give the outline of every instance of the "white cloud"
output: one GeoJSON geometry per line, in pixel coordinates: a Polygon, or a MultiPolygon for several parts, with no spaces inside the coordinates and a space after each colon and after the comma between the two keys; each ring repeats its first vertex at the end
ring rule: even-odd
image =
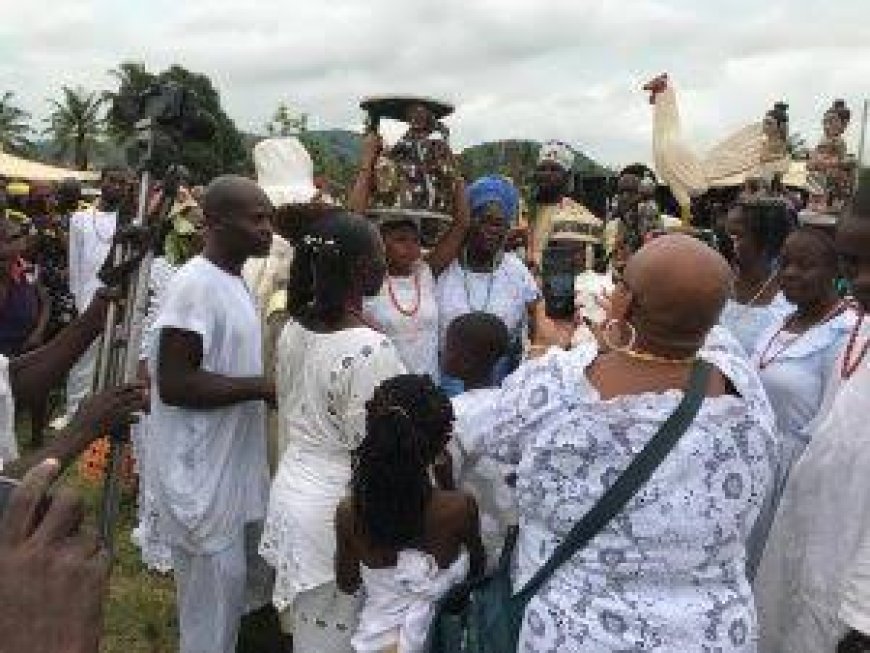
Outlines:
{"type": "Polygon", "coordinates": [[[0,90],[13,89],[37,117],[46,114],[45,100],[66,83],[101,89],[111,83],[106,71],[125,59],[141,60],[154,70],[175,62],[213,77],[229,112],[243,129],[258,129],[282,99],[313,115],[318,125],[358,128],[362,119],[356,103],[365,95],[408,91],[446,97],[459,106],[451,122],[457,146],[502,137],[563,138],[610,165],[649,158],[650,110],[640,84],[665,69],[677,83],[686,134],[701,150],[741,125],[756,119],[779,98],[790,103],[793,128],[816,140],[820,113],[834,97],[844,97],[858,114],[861,98],[870,94],[870,46],[866,38],[870,4],[863,0],[775,0],[764,3],[747,0],[712,3],[683,0],[426,0],[331,0],[325,3],[278,0],[125,0],[33,0],[4,7],[4,22],[0,29],[0,90]]]}

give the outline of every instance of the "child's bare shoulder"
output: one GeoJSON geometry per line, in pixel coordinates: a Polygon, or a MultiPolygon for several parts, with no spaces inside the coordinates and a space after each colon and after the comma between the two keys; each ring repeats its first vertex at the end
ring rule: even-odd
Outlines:
{"type": "Polygon", "coordinates": [[[476,516],[476,503],[472,495],[458,490],[435,490],[432,499],[432,508],[438,520],[442,523],[449,522],[463,525],[471,516],[476,516]]]}

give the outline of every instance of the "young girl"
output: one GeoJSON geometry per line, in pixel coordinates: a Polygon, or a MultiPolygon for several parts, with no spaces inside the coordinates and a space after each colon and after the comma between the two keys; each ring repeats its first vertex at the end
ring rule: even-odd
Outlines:
{"type": "MultiPolygon", "coordinates": [[[[423,253],[421,247],[421,223],[419,217],[401,212],[381,216],[379,223],[387,260],[387,271],[382,287],[377,295],[367,299],[364,305],[364,317],[391,339],[408,371],[417,374],[428,374],[437,382],[439,378],[439,315],[435,287],[437,277],[457,256],[464,242],[469,221],[469,214],[464,182],[457,180],[454,189],[455,214],[451,225],[429,252],[423,253]]],[[[363,163],[351,200],[351,209],[363,213],[369,209],[374,169],[380,153],[380,140],[370,135],[364,145],[363,163]]]]}
{"type": "Polygon", "coordinates": [[[366,436],[355,453],[350,496],[340,502],[336,515],[337,548],[336,575],[339,589],[352,594],[363,586],[366,598],[352,643],[356,653],[422,653],[436,602],[454,585],[483,570],[484,560],[476,503],[470,495],[433,488],[428,468],[448,441],[454,417],[450,403],[428,376],[404,375],[383,382],[366,405],[366,436]]]}
{"type": "Polygon", "coordinates": [[[356,598],[337,591],[335,573],[335,517],[337,505],[346,492],[352,473],[352,455],[365,437],[366,404],[381,382],[406,371],[389,339],[366,325],[361,315],[364,298],[377,292],[382,283],[385,267],[383,245],[375,228],[362,218],[339,211],[322,219],[296,250],[288,291],[291,318],[283,329],[275,350],[280,460],[273,482],[260,550],[263,558],[277,570],[272,601],[280,612],[284,632],[293,631],[293,650],[297,653],[346,653],[351,650],[350,637],[355,628],[359,605],[356,598]]]}

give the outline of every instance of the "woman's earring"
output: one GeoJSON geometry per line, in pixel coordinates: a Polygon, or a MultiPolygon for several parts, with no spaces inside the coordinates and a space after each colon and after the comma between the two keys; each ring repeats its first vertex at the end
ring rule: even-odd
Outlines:
{"type": "Polygon", "coordinates": [[[630,322],[616,319],[610,319],[605,323],[601,333],[601,337],[609,349],[616,351],[623,351],[632,350],[636,341],[637,335],[636,329],[630,322]],[[614,328],[619,329],[619,335],[621,338],[622,332],[620,326],[623,321],[629,330],[629,334],[628,342],[623,345],[618,345],[614,343],[611,333],[614,328]]]}

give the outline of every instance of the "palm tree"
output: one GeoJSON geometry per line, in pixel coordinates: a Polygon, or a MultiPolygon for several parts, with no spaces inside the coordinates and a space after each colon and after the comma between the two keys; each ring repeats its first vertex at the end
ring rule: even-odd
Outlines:
{"type": "Polygon", "coordinates": [[[144,92],[151,88],[156,80],[156,76],[148,71],[143,63],[133,62],[123,62],[117,68],[107,71],[118,83],[118,91],[104,91],[102,95],[104,99],[108,104],[107,118],[107,130],[117,143],[123,142],[133,134],[135,123],[137,119],[139,101],[144,92]]]}
{"type": "Polygon", "coordinates": [[[6,90],[0,97],[0,150],[5,149],[14,152],[25,152],[32,146],[28,137],[32,130],[26,121],[30,118],[30,114],[13,103],[14,93],[6,90]]]}
{"type": "Polygon", "coordinates": [[[74,164],[78,170],[87,170],[89,154],[103,132],[104,120],[100,114],[105,99],[96,92],[89,92],[81,88],[72,88],[62,87],[63,97],[61,101],[50,100],[53,110],[47,119],[48,126],[44,132],[51,135],[58,147],[60,156],[65,156],[72,150],[74,164]]]}

